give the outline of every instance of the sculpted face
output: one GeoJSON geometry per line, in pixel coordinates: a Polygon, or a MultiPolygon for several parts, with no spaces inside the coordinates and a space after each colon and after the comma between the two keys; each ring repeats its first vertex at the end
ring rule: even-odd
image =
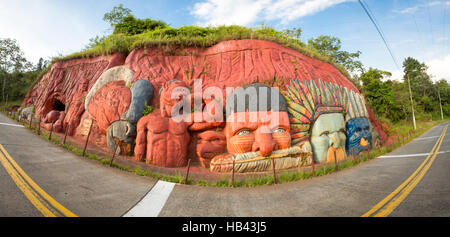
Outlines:
{"type": "Polygon", "coordinates": [[[226,138],[223,134],[213,130],[209,130],[199,134],[199,141],[197,145],[196,150],[197,154],[200,159],[201,165],[206,168],[209,168],[209,164],[211,160],[217,155],[226,152],[226,138]]]}
{"type": "Polygon", "coordinates": [[[370,126],[369,121],[365,118],[357,118],[349,120],[346,124],[346,131],[347,139],[346,148],[349,154],[353,154],[353,147],[357,156],[362,150],[367,150],[371,143],[372,137],[370,131],[370,126]]]}
{"type": "Polygon", "coordinates": [[[314,160],[317,162],[334,162],[334,153],[336,152],[337,161],[345,159],[346,156],[345,151],[346,138],[345,131],[345,121],[343,115],[340,113],[331,113],[329,114],[323,114],[318,117],[314,124],[312,129],[311,140],[312,146],[314,153],[314,160]]]}
{"type": "Polygon", "coordinates": [[[189,90],[185,82],[179,80],[173,79],[175,80],[169,81],[170,82],[164,84],[161,91],[160,98],[161,113],[162,117],[171,117],[172,115],[172,109],[177,103],[183,99],[187,98],[189,94],[189,90]],[[174,95],[176,95],[176,98],[173,98],[174,95]]]}
{"type": "Polygon", "coordinates": [[[290,130],[290,126],[288,114],[286,111],[271,111],[273,110],[261,113],[257,111],[249,112],[239,112],[233,113],[227,118],[227,123],[225,129],[225,133],[227,140],[227,144],[228,152],[232,154],[255,152],[259,151],[261,156],[269,156],[276,150],[289,148],[291,144],[290,130]],[[242,121],[239,120],[240,116],[245,119],[242,121]],[[251,119],[253,115],[256,121],[251,119]]]}

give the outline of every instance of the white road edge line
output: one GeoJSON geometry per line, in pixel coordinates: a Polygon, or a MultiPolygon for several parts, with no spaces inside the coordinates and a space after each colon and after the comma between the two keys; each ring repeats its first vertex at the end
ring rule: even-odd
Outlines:
{"type": "MultiPolygon", "coordinates": [[[[429,153],[419,153],[415,154],[411,154],[401,155],[397,155],[381,156],[377,158],[395,158],[410,157],[427,156],[428,156],[429,153]]],[[[439,154],[446,153],[450,152],[450,151],[441,151],[436,154],[439,154]]]]}
{"type": "Polygon", "coordinates": [[[438,137],[441,137],[439,136],[432,136],[428,137],[425,137],[413,139],[416,140],[423,140],[430,139],[438,137]]]}
{"type": "Polygon", "coordinates": [[[19,125],[6,123],[0,123],[0,125],[10,126],[17,127],[25,127],[23,125],[19,125]]]}
{"type": "Polygon", "coordinates": [[[161,211],[170,195],[175,185],[175,183],[168,182],[159,180],[154,186],[150,192],[138,203],[131,209],[127,213],[122,216],[124,217],[157,217],[161,211]]]}

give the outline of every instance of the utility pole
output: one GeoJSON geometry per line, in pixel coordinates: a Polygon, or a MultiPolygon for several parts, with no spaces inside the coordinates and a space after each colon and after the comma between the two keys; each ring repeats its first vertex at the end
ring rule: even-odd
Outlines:
{"type": "Polygon", "coordinates": [[[442,105],[441,101],[439,88],[437,88],[438,90],[438,95],[440,107],[441,116],[441,120],[445,119],[443,117],[443,115],[442,105]]]}
{"type": "Polygon", "coordinates": [[[411,88],[410,84],[409,73],[405,73],[407,74],[408,84],[410,97],[412,110],[412,118],[413,122],[414,130],[416,130],[416,125],[415,116],[413,102],[411,88]]]}

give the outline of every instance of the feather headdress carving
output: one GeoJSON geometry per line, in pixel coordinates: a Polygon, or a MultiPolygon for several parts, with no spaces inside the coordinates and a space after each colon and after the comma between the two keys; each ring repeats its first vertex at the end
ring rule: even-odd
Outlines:
{"type": "Polygon", "coordinates": [[[369,117],[368,112],[365,105],[365,101],[363,96],[353,91],[349,92],[348,93],[349,97],[349,101],[348,112],[346,117],[346,121],[347,121],[354,118],[367,118],[369,117]]]}
{"type": "MultiPolygon", "coordinates": [[[[328,83],[324,82],[320,79],[313,81],[306,81],[302,82],[297,79],[293,79],[286,87],[284,94],[288,107],[288,112],[290,116],[291,128],[291,141],[294,145],[309,139],[311,127],[316,119],[322,114],[331,113],[349,113],[350,96],[357,97],[345,88],[334,83],[328,83]]],[[[353,108],[352,111],[356,111],[353,108]]]]}

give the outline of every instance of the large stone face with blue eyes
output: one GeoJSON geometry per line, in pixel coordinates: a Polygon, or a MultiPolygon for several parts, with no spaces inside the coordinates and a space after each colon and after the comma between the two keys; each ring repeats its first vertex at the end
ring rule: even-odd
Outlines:
{"type": "Polygon", "coordinates": [[[357,156],[361,151],[366,150],[370,148],[372,139],[370,131],[370,124],[367,118],[355,118],[350,120],[346,124],[346,134],[347,140],[346,145],[346,149],[349,154],[353,154],[353,147],[357,156]]]}

